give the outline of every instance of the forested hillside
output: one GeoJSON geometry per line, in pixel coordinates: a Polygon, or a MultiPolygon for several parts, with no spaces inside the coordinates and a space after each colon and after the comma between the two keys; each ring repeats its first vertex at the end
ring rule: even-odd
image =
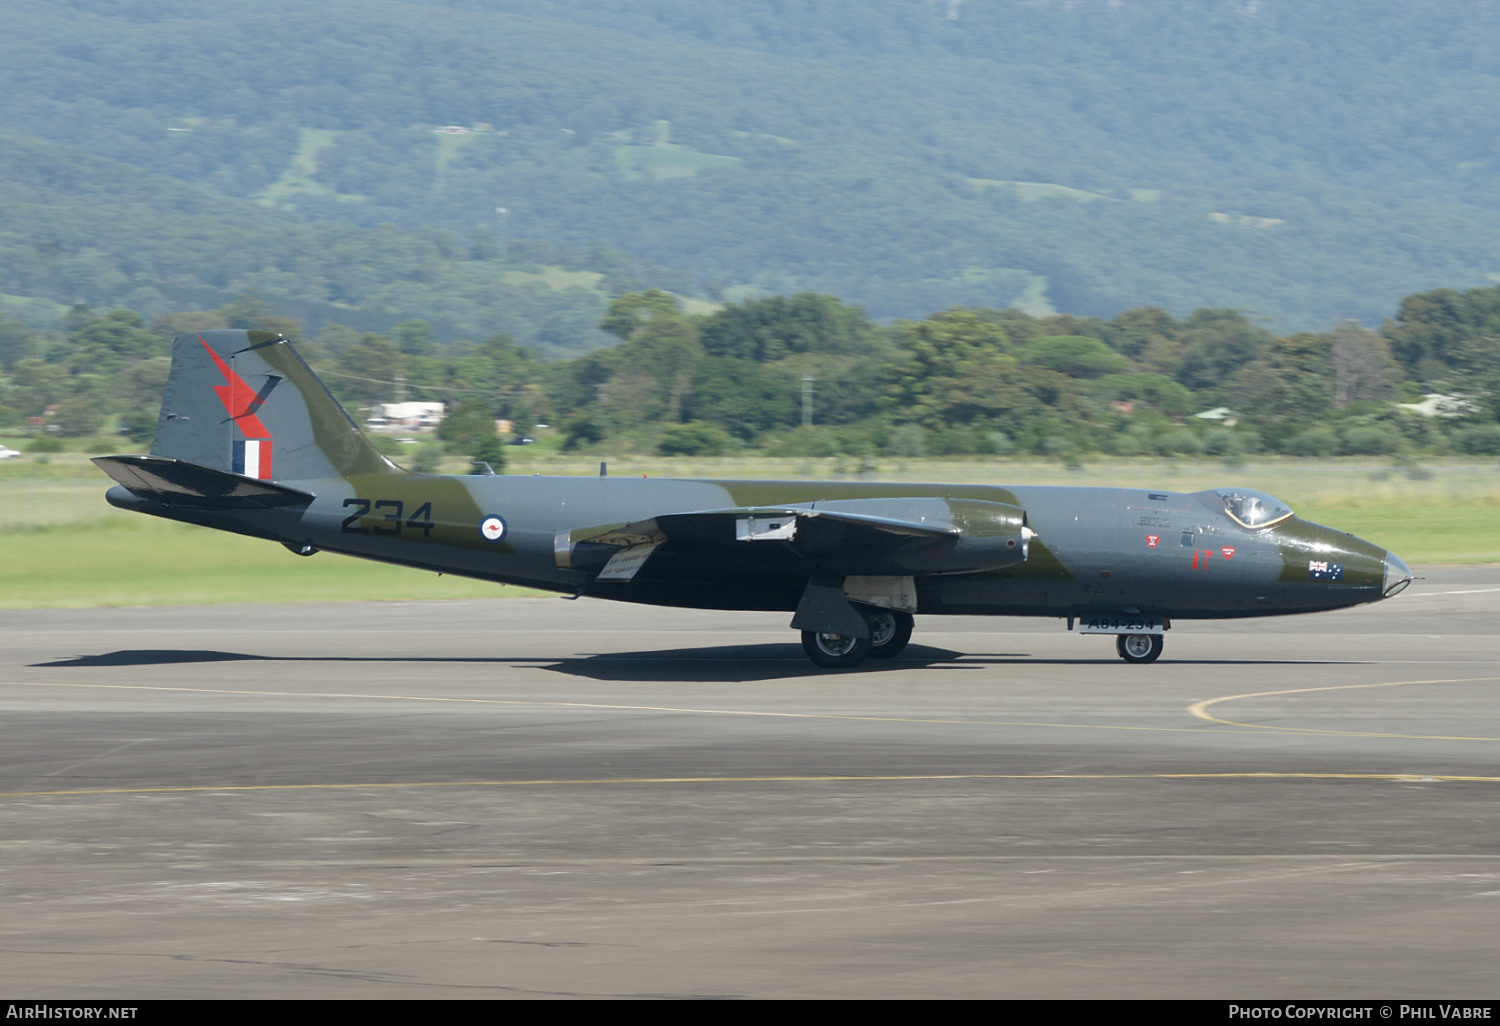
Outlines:
{"type": "Polygon", "coordinates": [[[300,317],[372,327],[421,316],[444,337],[484,337],[499,330],[558,354],[599,344],[592,326],[608,297],[647,284],[731,300],[804,290],[835,294],[882,320],[963,305],[1100,316],[1150,304],[1181,318],[1198,308],[1239,308],[1276,331],[1324,330],[1350,316],[1372,325],[1415,290],[1486,285],[1500,270],[1500,143],[1492,128],[1500,107],[1500,8],[1419,0],[1309,3],[1304,0],[875,0],[860,4],[766,0],[235,0],[208,6],[177,0],[10,0],[0,51],[0,293],[66,304],[129,305],[147,314],[221,304],[248,287],[300,317]],[[509,252],[524,239],[547,248],[509,252]]]}
{"type": "Polygon", "coordinates": [[[586,351],[610,341],[596,326],[611,295],[648,286],[685,287],[686,276],[656,269],[600,243],[584,251],[532,242],[512,244],[503,263],[492,232],[466,237],[445,229],[402,231],[388,224],[367,229],[333,222],[304,221],[294,216],[52,143],[0,134],[0,291],[13,316],[40,326],[60,326],[66,302],[138,310],[149,316],[176,310],[221,306],[247,291],[273,300],[277,309],[314,329],[330,321],[373,330],[413,316],[430,322],[439,341],[505,332],[552,356],[586,351]]]}

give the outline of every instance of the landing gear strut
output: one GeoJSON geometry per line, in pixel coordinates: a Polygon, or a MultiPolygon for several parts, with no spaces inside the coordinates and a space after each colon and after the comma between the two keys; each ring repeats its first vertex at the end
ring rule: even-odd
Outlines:
{"type": "Polygon", "coordinates": [[[1117,654],[1128,663],[1149,663],[1155,661],[1162,653],[1164,646],[1164,637],[1160,634],[1121,634],[1116,636],[1117,654]]]}
{"type": "Polygon", "coordinates": [[[910,613],[881,609],[861,609],[860,613],[869,625],[871,637],[867,640],[825,632],[802,631],[802,643],[806,654],[818,666],[826,668],[851,668],[858,665],[868,657],[891,659],[899,655],[908,644],[914,627],[914,618],[910,613]]]}

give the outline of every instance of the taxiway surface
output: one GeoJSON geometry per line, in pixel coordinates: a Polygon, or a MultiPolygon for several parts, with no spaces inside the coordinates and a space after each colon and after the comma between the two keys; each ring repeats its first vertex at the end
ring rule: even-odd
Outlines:
{"type": "Polygon", "coordinates": [[[0,989],[17,997],[699,995],[703,996],[1494,997],[1500,985],[1500,568],[1432,568],[1407,594],[1372,607],[1312,617],[1176,626],[1157,665],[1125,666],[1108,638],[1079,638],[1052,621],[923,618],[906,657],[849,673],[814,672],[780,614],[709,613],[549,600],[0,612],[0,989]]]}

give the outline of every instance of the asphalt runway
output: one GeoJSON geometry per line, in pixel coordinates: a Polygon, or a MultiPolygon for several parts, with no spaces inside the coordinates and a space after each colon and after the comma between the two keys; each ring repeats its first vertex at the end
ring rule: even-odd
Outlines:
{"type": "Polygon", "coordinates": [[[1431,568],[1404,596],[1369,608],[1297,618],[1176,625],[1160,663],[1137,668],[1115,658],[1112,639],[1071,636],[1055,621],[922,618],[905,658],[847,673],[814,672],[782,615],[699,612],[549,600],[0,612],[0,990],[24,998],[646,996],[1483,998],[1500,992],[1500,568],[1431,568]]]}

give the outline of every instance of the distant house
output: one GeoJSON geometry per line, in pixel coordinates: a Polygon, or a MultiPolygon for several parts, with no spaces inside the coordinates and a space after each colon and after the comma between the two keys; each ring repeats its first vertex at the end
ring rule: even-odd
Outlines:
{"type": "Polygon", "coordinates": [[[1401,408],[1423,416],[1432,417],[1455,418],[1469,415],[1477,411],[1472,403],[1458,397],[1436,393],[1428,393],[1422,402],[1407,404],[1398,404],[1401,408]]]}
{"type": "Polygon", "coordinates": [[[1197,419],[1221,422],[1228,427],[1234,427],[1237,423],[1237,418],[1229,407],[1220,406],[1192,415],[1197,419]]]}
{"type": "Polygon", "coordinates": [[[444,404],[440,402],[402,402],[381,404],[374,409],[375,416],[370,417],[368,424],[374,430],[384,432],[433,432],[442,422],[445,412],[444,404]]]}

